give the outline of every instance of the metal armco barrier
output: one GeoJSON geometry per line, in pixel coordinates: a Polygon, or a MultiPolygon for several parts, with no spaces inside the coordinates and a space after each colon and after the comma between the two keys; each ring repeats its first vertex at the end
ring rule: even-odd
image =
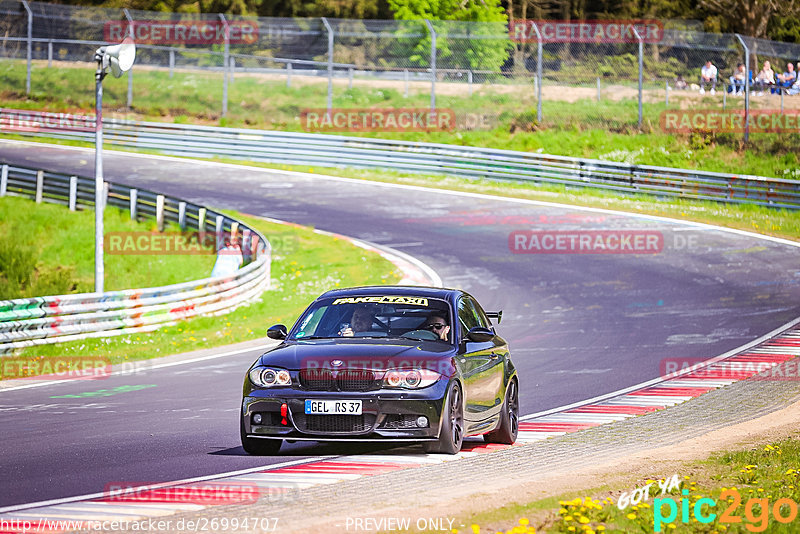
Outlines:
{"type": "MultiPolygon", "coordinates": [[[[223,157],[283,164],[384,169],[408,172],[453,175],[476,179],[523,181],[538,184],[560,184],[570,187],[588,187],[627,193],[734,203],[745,203],[791,209],[800,209],[800,181],[783,179],[648,166],[488,148],[304,133],[227,128],[179,124],[103,120],[106,145],[155,151],[167,154],[198,158],[223,157]]],[[[0,113],[0,132],[93,142],[93,118],[73,116],[67,119],[57,114],[2,109],[0,113]]]]}
{"type": "MultiPolygon", "coordinates": [[[[194,316],[225,313],[250,300],[257,298],[270,286],[271,248],[267,239],[256,230],[241,222],[201,206],[145,190],[127,187],[116,183],[107,183],[107,204],[129,210],[132,218],[142,215],[154,217],[159,221],[176,222],[183,228],[215,235],[218,241],[225,235],[241,235],[244,265],[234,275],[202,279],[163,287],[30,298],[0,301],[0,353],[18,348],[95,337],[106,337],[138,332],[147,332],[194,316]]],[[[0,196],[7,195],[29,197],[38,201],[68,205],[71,209],[94,206],[94,179],[2,164],[0,168],[0,196]]]]}

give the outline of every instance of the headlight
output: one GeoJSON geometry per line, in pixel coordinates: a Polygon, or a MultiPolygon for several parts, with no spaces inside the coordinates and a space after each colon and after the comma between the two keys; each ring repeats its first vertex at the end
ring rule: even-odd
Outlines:
{"type": "Polygon", "coordinates": [[[434,371],[426,369],[390,369],[384,375],[383,382],[383,386],[389,388],[419,389],[430,386],[440,379],[442,375],[434,371]]]}
{"type": "Polygon", "coordinates": [[[250,381],[255,385],[259,387],[288,386],[292,384],[291,376],[287,370],[267,368],[258,366],[250,370],[249,375],[250,381]]]}

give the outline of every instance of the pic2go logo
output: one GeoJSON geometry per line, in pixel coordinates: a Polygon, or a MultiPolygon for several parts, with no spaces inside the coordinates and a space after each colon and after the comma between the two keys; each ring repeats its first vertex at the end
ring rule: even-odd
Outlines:
{"type": "MultiPolygon", "coordinates": [[[[722,490],[719,497],[720,501],[731,499],[725,509],[718,515],[710,510],[717,507],[717,501],[707,497],[699,499],[691,506],[687,497],[690,492],[686,489],[681,490],[684,497],[680,499],[681,522],[690,523],[690,511],[694,520],[704,524],[712,523],[719,517],[719,523],[743,523],[742,517],[736,513],[742,502],[742,498],[738,490],[734,488],[722,490]]],[[[777,522],[786,524],[792,522],[798,515],[798,504],[790,498],[781,498],[775,501],[771,507],[768,498],[750,498],[746,503],[744,508],[745,528],[751,532],[763,532],[768,527],[770,511],[777,522]]],[[[654,532],[662,532],[663,526],[671,523],[677,519],[678,511],[678,502],[672,498],[656,498],[653,502],[653,510],[654,532]],[[664,515],[664,507],[668,508],[668,514],[664,515]]]]}

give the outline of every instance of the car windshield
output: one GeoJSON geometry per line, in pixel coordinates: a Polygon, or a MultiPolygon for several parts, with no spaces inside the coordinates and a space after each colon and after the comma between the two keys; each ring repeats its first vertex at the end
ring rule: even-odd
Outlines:
{"type": "Polygon", "coordinates": [[[451,338],[450,333],[451,316],[448,304],[443,300],[425,297],[388,295],[377,296],[353,296],[322,299],[312,304],[293,328],[288,338],[295,340],[348,337],[387,337],[448,342],[451,338]]]}

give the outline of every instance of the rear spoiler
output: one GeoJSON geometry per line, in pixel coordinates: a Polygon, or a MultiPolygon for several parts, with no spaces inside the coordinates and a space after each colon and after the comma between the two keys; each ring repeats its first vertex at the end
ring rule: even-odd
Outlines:
{"type": "Polygon", "coordinates": [[[485,312],[487,317],[491,319],[497,319],[497,324],[501,324],[500,323],[502,319],[503,311],[501,310],[499,311],[485,312]]]}

